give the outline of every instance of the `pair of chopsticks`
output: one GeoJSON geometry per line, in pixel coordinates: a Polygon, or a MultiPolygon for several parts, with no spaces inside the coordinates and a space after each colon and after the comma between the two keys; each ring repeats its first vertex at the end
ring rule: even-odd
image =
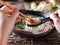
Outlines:
{"type": "MultiPolygon", "coordinates": [[[[24,14],[20,12],[20,18],[21,18],[24,17],[25,19],[26,20],[30,22],[30,23],[34,23],[34,20],[30,18],[24,14]],[[21,17],[21,16],[22,16],[23,17],[21,17]]],[[[7,2],[1,1],[0,0],[0,4],[6,5],[7,7],[13,10],[16,9],[11,5],[10,7],[10,4],[5,3],[7,2]]],[[[0,10],[0,12],[6,13],[2,10],[0,10]]]]}

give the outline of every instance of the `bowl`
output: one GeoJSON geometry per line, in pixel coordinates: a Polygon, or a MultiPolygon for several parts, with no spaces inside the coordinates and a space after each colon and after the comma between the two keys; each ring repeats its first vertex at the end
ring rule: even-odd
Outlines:
{"type": "MultiPolygon", "coordinates": [[[[35,38],[36,37],[40,37],[46,35],[54,30],[54,26],[52,29],[47,31],[43,33],[37,34],[33,34],[30,32],[22,30],[18,31],[18,29],[14,28],[13,32],[20,36],[29,38],[34,37],[35,38]]],[[[46,12],[36,11],[25,10],[21,10],[19,11],[25,14],[29,14],[35,16],[42,17],[46,18],[49,17],[49,13],[46,12]]]]}

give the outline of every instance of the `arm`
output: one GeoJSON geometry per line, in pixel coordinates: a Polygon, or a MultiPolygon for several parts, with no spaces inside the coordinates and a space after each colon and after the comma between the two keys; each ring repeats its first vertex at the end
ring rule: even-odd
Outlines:
{"type": "Polygon", "coordinates": [[[0,45],[5,45],[3,44],[7,45],[7,37],[5,37],[3,38],[1,34],[2,34],[2,29],[3,19],[3,15],[0,11],[0,45]],[[2,44],[2,42],[3,42],[3,43],[2,44]]]}
{"type": "MultiPolygon", "coordinates": [[[[7,45],[8,37],[14,27],[15,22],[17,17],[18,17],[19,13],[19,10],[16,8],[14,12],[10,14],[5,14],[1,12],[0,13],[0,21],[1,19],[0,24],[1,22],[0,27],[0,45],[7,45]]],[[[6,9],[8,7],[5,7],[1,10],[4,10],[5,8],[5,11],[9,9],[6,9]]]]}

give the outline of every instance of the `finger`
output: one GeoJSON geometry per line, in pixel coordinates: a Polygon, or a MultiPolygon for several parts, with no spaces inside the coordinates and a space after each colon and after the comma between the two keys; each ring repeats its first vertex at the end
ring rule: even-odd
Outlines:
{"type": "Polygon", "coordinates": [[[59,19],[56,14],[57,14],[57,11],[55,12],[51,14],[50,13],[50,17],[54,22],[58,20],[59,19]]]}
{"type": "Polygon", "coordinates": [[[58,10],[58,15],[60,19],[60,10],[58,10]]]}
{"type": "Polygon", "coordinates": [[[3,6],[0,10],[2,10],[6,13],[11,14],[9,13],[13,13],[13,10],[12,10],[5,6],[3,6]]]}
{"type": "Polygon", "coordinates": [[[10,14],[14,12],[14,10],[9,9],[8,12],[8,14],[10,14]]]}
{"type": "Polygon", "coordinates": [[[11,9],[14,10],[16,8],[14,6],[8,3],[6,3],[6,6],[11,9]]]}
{"type": "Polygon", "coordinates": [[[14,19],[16,19],[19,15],[19,10],[16,8],[14,12],[11,14],[11,18],[14,19]]]}

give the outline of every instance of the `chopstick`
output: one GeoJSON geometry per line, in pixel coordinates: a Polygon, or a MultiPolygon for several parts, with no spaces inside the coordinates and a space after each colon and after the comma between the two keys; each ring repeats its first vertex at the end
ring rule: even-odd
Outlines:
{"type": "Polygon", "coordinates": [[[20,12],[21,15],[19,15],[25,17],[25,20],[30,22],[32,24],[36,22],[31,18],[30,18],[22,13],[20,12]]]}
{"type": "MultiPolygon", "coordinates": [[[[24,14],[20,12],[20,17],[22,18],[23,17],[26,19],[24,20],[30,21],[28,22],[33,23],[35,21],[24,14]],[[21,17],[21,16],[22,16],[22,17],[21,17]]],[[[13,10],[14,10],[16,9],[12,6],[13,7],[9,6],[10,4],[9,5],[5,2],[4,1],[0,1],[1,4],[5,5],[9,8],[13,10]]],[[[4,11],[0,10],[1,12],[6,13],[4,11]]]]}
{"type": "Polygon", "coordinates": [[[14,10],[14,7],[12,5],[5,3],[7,2],[1,1],[0,0],[0,4],[6,5],[7,7],[13,10],[14,10]],[[12,9],[12,7],[13,7],[13,8],[12,9]]]}

